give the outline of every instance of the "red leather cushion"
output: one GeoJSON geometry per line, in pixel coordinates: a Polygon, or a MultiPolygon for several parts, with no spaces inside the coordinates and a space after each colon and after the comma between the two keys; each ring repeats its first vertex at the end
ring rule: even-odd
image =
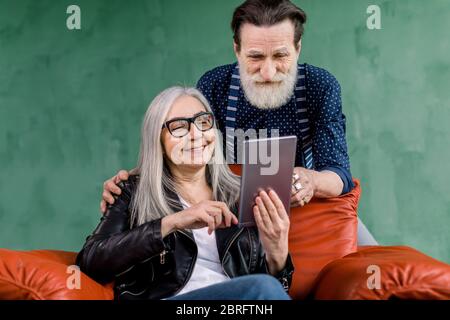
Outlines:
{"type": "Polygon", "coordinates": [[[80,289],[69,289],[67,285],[67,281],[72,274],[68,268],[69,265],[73,265],[76,257],[76,253],[52,250],[18,251],[0,249],[0,299],[9,300],[37,300],[94,299],[113,299],[113,291],[111,285],[103,287],[82,273],[80,275],[80,289]]]}
{"type": "Polygon", "coordinates": [[[325,267],[318,278],[318,284],[314,294],[316,299],[390,299],[394,298],[403,299],[450,299],[450,265],[434,259],[414,249],[404,246],[379,246],[362,248],[357,252],[335,261],[325,267]],[[373,288],[374,283],[370,281],[373,289],[369,289],[368,282],[369,278],[374,276],[373,270],[368,270],[368,266],[378,266],[380,273],[380,288],[373,288]]]}
{"type": "MultiPolygon", "coordinates": [[[[289,249],[294,262],[295,268],[290,294],[295,299],[305,298],[312,290],[316,278],[322,268],[330,262],[356,251],[357,247],[357,209],[361,191],[359,180],[354,180],[355,188],[348,194],[334,198],[326,199],[313,198],[306,206],[291,209],[290,215],[291,225],[289,239],[289,249]]],[[[237,174],[241,174],[241,166],[231,165],[230,169],[237,174]]]]}

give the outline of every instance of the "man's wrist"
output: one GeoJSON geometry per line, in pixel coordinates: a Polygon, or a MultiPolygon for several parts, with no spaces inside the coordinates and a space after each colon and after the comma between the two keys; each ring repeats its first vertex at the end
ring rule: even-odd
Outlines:
{"type": "Polygon", "coordinates": [[[333,171],[329,170],[324,170],[320,171],[313,171],[314,187],[314,196],[321,198],[326,198],[339,196],[342,192],[343,182],[339,175],[333,171]]]}
{"type": "Polygon", "coordinates": [[[314,195],[317,193],[318,189],[318,181],[320,178],[320,172],[316,171],[312,169],[306,169],[311,173],[310,175],[311,183],[314,195]]]}

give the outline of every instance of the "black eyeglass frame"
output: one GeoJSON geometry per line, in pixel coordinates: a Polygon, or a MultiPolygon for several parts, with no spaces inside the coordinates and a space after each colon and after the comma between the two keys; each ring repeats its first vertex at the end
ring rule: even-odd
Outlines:
{"type": "Polygon", "coordinates": [[[174,118],[167,121],[163,124],[161,129],[167,128],[170,134],[175,137],[180,138],[185,136],[189,134],[191,127],[191,123],[195,125],[197,129],[203,132],[207,131],[213,128],[215,123],[215,118],[213,113],[211,112],[201,112],[197,114],[190,118],[186,118],[180,117],[174,118]],[[179,121],[183,120],[188,122],[188,129],[185,135],[179,136],[174,135],[170,129],[169,125],[173,122],[179,121]],[[210,115],[212,119],[212,123],[210,128],[204,130],[198,127],[195,121],[197,118],[206,115],[210,115]]]}

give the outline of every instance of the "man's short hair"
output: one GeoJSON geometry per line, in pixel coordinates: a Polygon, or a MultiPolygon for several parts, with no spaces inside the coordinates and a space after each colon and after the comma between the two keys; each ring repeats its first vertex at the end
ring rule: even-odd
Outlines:
{"type": "Polygon", "coordinates": [[[289,18],[293,24],[295,29],[294,38],[294,44],[298,50],[298,44],[304,31],[303,25],[306,21],[306,15],[304,11],[288,0],[247,0],[234,10],[231,27],[234,34],[233,38],[237,46],[237,50],[240,51],[240,32],[241,26],[245,23],[249,23],[256,26],[271,26],[281,22],[289,18]]]}

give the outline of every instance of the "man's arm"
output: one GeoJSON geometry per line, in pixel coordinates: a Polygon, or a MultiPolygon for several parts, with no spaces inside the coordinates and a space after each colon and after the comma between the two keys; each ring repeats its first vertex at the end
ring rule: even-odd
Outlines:
{"type": "Polygon", "coordinates": [[[342,112],[341,95],[340,85],[336,79],[331,74],[321,68],[320,70],[309,76],[316,77],[313,81],[320,84],[319,89],[311,89],[310,96],[316,101],[313,112],[315,116],[311,119],[313,130],[313,154],[315,170],[310,170],[302,168],[295,168],[294,172],[297,174],[297,181],[301,183],[295,189],[295,181],[293,188],[291,202],[294,205],[303,205],[308,202],[313,196],[322,198],[335,197],[348,192],[352,190],[354,186],[351,173],[345,134],[346,129],[345,122],[345,117],[342,112]]]}
{"type": "Polygon", "coordinates": [[[321,92],[319,101],[315,112],[313,139],[313,147],[315,166],[318,173],[316,175],[316,185],[318,196],[322,194],[335,196],[349,192],[354,187],[350,170],[350,163],[347,150],[346,135],[346,118],[342,112],[341,93],[341,88],[336,78],[324,70],[322,81],[323,86],[321,92]],[[342,183],[337,183],[339,178],[342,183]]]}

